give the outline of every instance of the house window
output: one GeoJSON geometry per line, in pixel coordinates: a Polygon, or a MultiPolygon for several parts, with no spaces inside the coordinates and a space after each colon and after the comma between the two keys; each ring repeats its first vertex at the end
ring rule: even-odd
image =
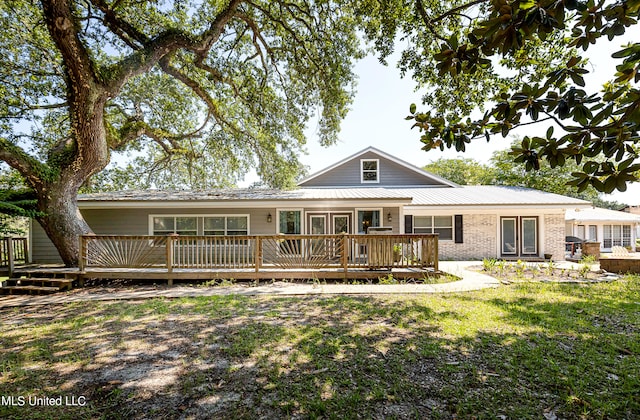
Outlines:
{"type": "Polygon", "coordinates": [[[368,233],[368,229],[371,227],[380,227],[380,210],[358,210],[358,232],[362,234],[363,233],[368,233]]]}
{"type": "Polygon", "coordinates": [[[597,241],[597,226],[595,225],[589,225],[588,230],[588,235],[587,240],[590,241],[597,241]]]}
{"type": "Polygon", "coordinates": [[[248,216],[215,216],[213,217],[204,217],[204,235],[248,235],[248,216]]]}
{"type": "Polygon", "coordinates": [[[440,240],[453,240],[453,220],[452,216],[415,216],[413,224],[413,233],[438,234],[440,240]]]}
{"type": "Polygon", "coordinates": [[[284,234],[301,234],[302,230],[301,215],[301,211],[297,210],[287,210],[279,212],[279,233],[284,234]]]}
{"type": "Polygon", "coordinates": [[[162,217],[153,217],[153,235],[160,235],[174,234],[185,235],[197,235],[198,232],[197,227],[197,217],[185,217],[163,216],[162,217]]]}
{"type": "Polygon", "coordinates": [[[249,235],[249,215],[234,215],[232,216],[152,216],[152,226],[151,230],[153,235],[160,235],[177,234],[185,236],[194,235],[249,235]]]}
{"type": "Polygon", "coordinates": [[[631,225],[603,225],[603,248],[611,248],[615,246],[622,246],[624,247],[631,246],[631,225]]]}
{"type": "Polygon", "coordinates": [[[586,240],[585,235],[586,229],[584,225],[578,225],[577,228],[577,237],[584,240],[585,238],[586,240]]]}
{"type": "Polygon", "coordinates": [[[361,183],[379,183],[379,159],[362,159],[361,162],[361,183]]]}

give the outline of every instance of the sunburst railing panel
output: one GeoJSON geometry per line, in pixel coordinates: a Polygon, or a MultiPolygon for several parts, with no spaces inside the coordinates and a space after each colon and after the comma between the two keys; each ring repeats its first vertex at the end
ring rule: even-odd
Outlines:
{"type": "Polygon", "coordinates": [[[166,237],[134,236],[84,236],[84,250],[83,250],[85,266],[92,267],[135,268],[142,268],[156,266],[166,267],[166,237]]]}
{"type": "Polygon", "coordinates": [[[308,269],[317,269],[335,267],[340,267],[341,263],[341,256],[343,241],[342,235],[280,235],[278,236],[261,237],[262,251],[262,266],[272,266],[284,269],[293,269],[297,268],[308,269]]]}

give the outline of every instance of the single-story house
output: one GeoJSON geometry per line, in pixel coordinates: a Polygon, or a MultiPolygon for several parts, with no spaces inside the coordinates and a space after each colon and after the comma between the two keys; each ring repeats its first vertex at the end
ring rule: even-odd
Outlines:
{"type": "Polygon", "coordinates": [[[601,252],[610,252],[614,246],[618,246],[635,248],[637,236],[637,229],[640,225],[640,215],[625,212],[599,208],[588,208],[586,209],[568,209],[565,216],[567,236],[573,236],[591,242],[599,242],[600,246],[601,252]]]}
{"type": "MultiPolygon", "coordinates": [[[[461,186],[423,170],[375,148],[369,147],[330,166],[300,181],[296,190],[234,189],[172,192],[155,190],[143,191],[124,191],[79,195],[78,208],[97,235],[244,235],[368,233],[385,229],[393,233],[439,233],[439,259],[503,258],[538,258],[549,255],[558,260],[564,258],[565,214],[566,210],[587,209],[592,205],[587,201],[525,188],[502,186],[461,186]]],[[[32,261],[43,263],[60,261],[55,249],[40,227],[34,223],[31,230],[32,261]]]]}

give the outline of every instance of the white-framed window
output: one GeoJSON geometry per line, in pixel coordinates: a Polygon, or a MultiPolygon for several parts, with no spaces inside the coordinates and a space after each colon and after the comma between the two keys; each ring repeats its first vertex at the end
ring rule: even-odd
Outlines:
{"type": "Polygon", "coordinates": [[[194,235],[249,235],[249,215],[149,215],[150,220],[149,229],[151,235],[160,235],[177,234],[185,236],[194,235]]]}
{"type": "Polygon", "coordinates": [[[363,159],[360,161],[361,165],[361,183],[379,183],[379,159],[363,159]]]}
{"type": "Polygon", "coordinates": [[[191,216],[155,216],[153,219],[153,225],[152,234],[155,235],[177,234],[182,235],[198,235],[197,217],[191,216]]]}
{"type": "Polygon", "coordinates": [[[283,234],[302,234],[303,230],[303,226],[302,209],[278,209],[278,221],[277,219],[278,227],[278,233],[283,234]]]}
{"type": "Polygon", "coordinates": [[[595,225],[589,225],[588,228],[588,234],[586,239],[589,241],[597,241],[597,226],[595,225]]]}
{"type": "Polygon", "coordinates": [[[248,216],[208,216],[203,218],[203,235],[248,235],[248,216]]]}
{"type": "Polygon", "coordinates": [[[631,225],[603,225],[603,248],[611,248],[614,246],[631,246],[631,225]]]}
{"type": "Polygon", "coordinates": [[[439,234],[439,240],[453,240],[453,216],[414,216],[413,223],[413,233],[439,234]]]}
{"type": "Polygon", "coordinates": [[[356,209],[357,217],[357,229],[358,233],[363,234],[368,233],[368,229],[371,227],[381,227],[381,219],[382,209],[356,209]]]}

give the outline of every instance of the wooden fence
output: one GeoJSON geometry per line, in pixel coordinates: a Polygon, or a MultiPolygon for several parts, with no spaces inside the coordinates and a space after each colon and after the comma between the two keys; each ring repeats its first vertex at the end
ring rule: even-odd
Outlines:
{"type": "Polygon", "coordinates": [[[346,271],[353,269],[430,268],[438,270],[438,235],[420,234],[409,234],[399,235],[379,234],[364,235],[340,234],[336,235],[254,235],[232,236],[134,236],[88,235],[80,237],[80,271],[90,268],[163,268],[170,272],[175,269],[225,270],[250,269],[256,272],[265,269],[296,270],[301,269],[338,269],[346,271]]]}

